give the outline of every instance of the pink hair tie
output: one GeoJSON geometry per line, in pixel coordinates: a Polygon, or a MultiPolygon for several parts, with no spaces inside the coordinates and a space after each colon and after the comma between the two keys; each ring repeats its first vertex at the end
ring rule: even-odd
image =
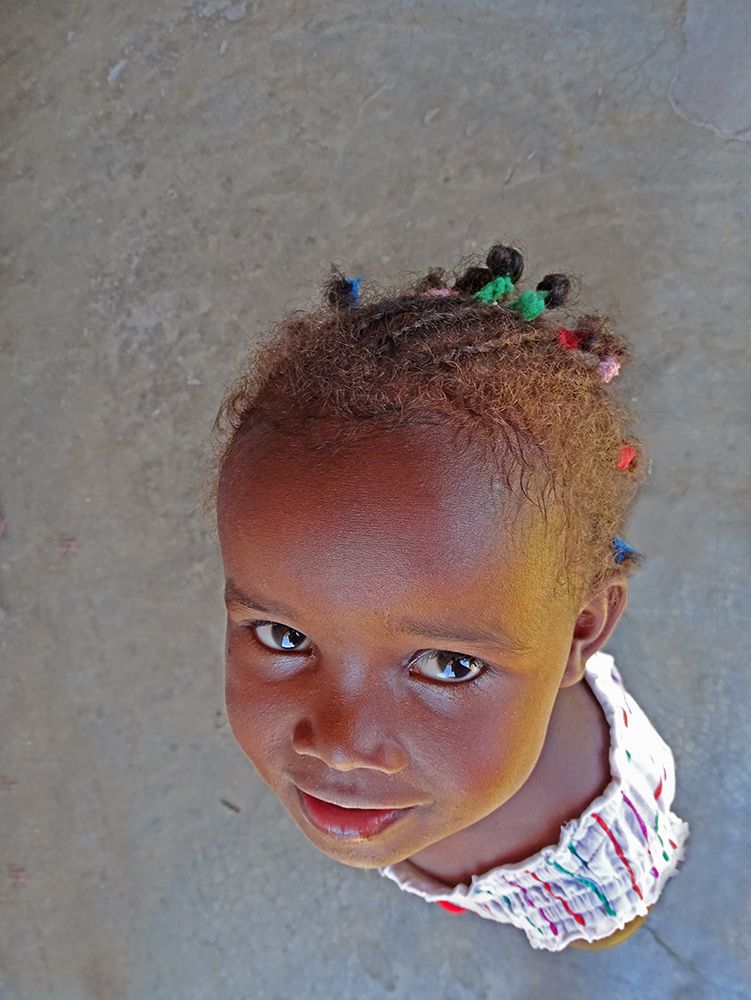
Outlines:
{"type": "Polygon", "coordinates": [[[440,287],[436,288],[432,288],[420,294],[423,296],[454,296],[458,295],[458,291],[444,287],[440,287]]]}
{"type": "Polygon", "coordinates": [[[616,356],[610,355],[601,361],[597,366],[597,371],[604,383],[610,382],[618,373],[620,369],[620,363],[616,356]]]}

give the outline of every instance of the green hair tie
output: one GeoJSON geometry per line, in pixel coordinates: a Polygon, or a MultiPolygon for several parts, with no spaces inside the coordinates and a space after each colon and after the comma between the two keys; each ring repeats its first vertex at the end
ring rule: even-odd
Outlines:
{"type": "Polygon", "coordinates": [[[510,278],[506,275],[502,275],[494,278],[477,292],[472,295],[485,303],[489,304],[502,298],[514,290],[514,285],[510,278]]]}
{"type": "Polygon", "coordinates": [[[521,293],[515,301],[510,304],[510,308],[516,310],[524,320],[530,321],[536,319],[543,311],[545,307],[545,301],[550,293],[546,290],[539,291],[535,290],[528,290],[521,293]]]}

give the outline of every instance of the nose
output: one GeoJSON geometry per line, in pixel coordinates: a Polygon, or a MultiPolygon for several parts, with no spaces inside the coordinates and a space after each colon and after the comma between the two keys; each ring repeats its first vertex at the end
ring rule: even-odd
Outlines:
{"type": "Polygon", "coordinates": [[[293,747],[298,754],[317,758],[333,770],[344,772],[362,768],[393,774],[401,770],[407,763],[403,748],[388,735],[382,720],[390,714],[390,730],[399,722],[394,717],[394,711],[381,702],[383,695],[372,687],[360,687],[345,695],[341,689],[334,691],[330,688],[321,689],[314,702],[307,703],[304,712],[295,724],[293,731],[293,747]]]}

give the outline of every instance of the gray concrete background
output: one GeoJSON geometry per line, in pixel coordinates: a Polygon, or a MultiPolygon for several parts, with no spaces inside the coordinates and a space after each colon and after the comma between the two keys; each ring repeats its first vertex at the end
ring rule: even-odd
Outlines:
{"type": "Polygon", "coordinates": [[[4,1000],[168,1000],[364,997],[530,1000],[553,995],[598,1000],[749,997],[748,801],[749,449],[750,10],[746,2],[394,2],[367,4],[209,0],[4,1],[2,7],[2,322],[0,609],[0,997],[4,1000]],[[614,309],[638,357],[623,379],[646,429],[654,467],[626,536],[651,559],[632,584],[629,608],[609,646],[630,688],[674,749],[679,770],[675,810],[692,825],[687,859],[643,929],[620,948],[601,953],[536,953],[516,929],[430,907],[371,872],[340,866],[315,850],[248,764],[229,732],[222,702],[223,580],[215,538],[195,510],[212,417],[246,347],[282,309],[307,306],[332,258],[368,283],[447,265],[503,236],[527,248],[530,278],[558,268],[581,274],[591,308],[614,309]]]}

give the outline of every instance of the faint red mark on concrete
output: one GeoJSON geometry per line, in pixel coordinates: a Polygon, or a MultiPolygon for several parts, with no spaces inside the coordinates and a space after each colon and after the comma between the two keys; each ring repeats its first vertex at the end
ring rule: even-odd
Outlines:
{"type": "Polygon", "coordinates": [[[6,525],[6,521],[4,517],[0,511],[0,538],[4,537],[6,525]]]}
{"type": "Polygon", "coordinates": [[[63,533],[60,538],[60,542],[64,552],[74,554],[78,552],[79,543],[75,537],[71,535],[63,533]]]}
{"type": "Polygon", "coordinates": [[[13,790],[17,788],[18,782],[14,779],[7,775],[0,773],[0,790],[13,790]]]}
{"type": "Polygon", "coordinates": [[[27,881],[27,874],[26,870],[23,866],[11,863],[7,863],[7,868],[8,876],[14,886],[25,884],[27,881]]]}

